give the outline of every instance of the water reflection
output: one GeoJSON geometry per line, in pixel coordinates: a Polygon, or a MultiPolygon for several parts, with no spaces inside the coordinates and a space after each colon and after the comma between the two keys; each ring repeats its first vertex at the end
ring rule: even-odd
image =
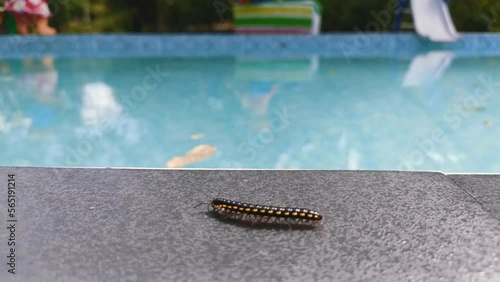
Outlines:
{"type": "Polygon", "coordinates": [[[255,133],[265,130],[272,130],[270,122],[272,113],[269,109],[272,100],[275,95],[286,95],[291,91],[300,91],[301,87],[311,81],[318,68],[318,60],[316,57],[310,58],[304,58],[275,59],[267,58],[237,58],[235,62],[235,68],[234,72],[235,82],[238,86],[235,90],[240,96],[242,108],[249,111],[253,117],[250,121],[251,123],[251,131],[255,133]]]}
{"type": "Polygon", "coordinates": [[[115,96],[111,87],[102,82],[97,82],[84,84],[82,91],[82,95],[83,99],[80,113],[83,125],[88,126],[102,125],[111,122],[120,116],[122,112],[122,107],[116,100],[115,96]]]}
{"type": "Polygon", "coordinates": [[[0,63],[0,79],[2,86],[2,100],[5,107],[2,113],[0,128],[7,134],[13,130],[23,128],[44,129],[49,128],[54,121],[57,110],[64,102],[64,99],[56,94],[56,90],[58,79],[58,73],[54,66],[54,59],[50,57],[46,57],[39,60],[25,59],[21,61],[7,62],[0,63]],[[21,96],[27,102],[25,111],[21,111],[18,107],[23,107],[18,103],[22,103],[21,96]],[[23,70],[20,75],[16,75],[16,71],[20,68],[23,70]]]}
{"type": "Polygon", "coordinates": [[[425,54],[416,56],[413,58],[408,70],[405,75],[403,83],[403,87],[410,87],[429,86],[439,81],[451,64],[455,56],[454,52],[448,51],[433,51],[425,54]]]}
{"type": "Polygon", "coordinates": [[[34,144],[40,144],[49,152],[53,152],[59,143],[56,127],[59,109],[64,106],[66,100],[62,95],[58,95],[56,90],[58,82],[58,72],[54,64],[54,58],[46,57],[38,60],[29,59],[0,62],[0,135],[2,139],[0,145],[5,148],[5,152],[0,159],[0,164],[21,165],[34,165],[30,158],[36,159],[38,163],[52,162],[57,154],[41,154],[35,150],[31,150],[34,144]]]}
{"type": "Polygon", "coordinates": [[[343,59],[311,58],[191,58],[39,59],[0,61],[0,146],[8,149],[0,157],[0,165],[101,166],[164,167],[169,160],[185,157],[181,164],[188,167],[302,168],[307,169],[402,169],[491,172],[500,171],[500,162],[493,152],[499,150],[499,104],[500,58],[458,58],[442,53],[407,59],[354,59],[349,62],[343,59]],[[149,69],[171,74],[140,97],[132,90],[143,84],[149,69]],[[203,152],[198,148],[209,148],[203,152]]]}

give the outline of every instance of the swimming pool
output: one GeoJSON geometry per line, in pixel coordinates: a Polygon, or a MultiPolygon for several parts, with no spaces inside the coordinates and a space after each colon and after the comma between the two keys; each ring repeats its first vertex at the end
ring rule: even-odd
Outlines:
{"type": "Polygon", "coordinates": [[[8,55],[2,51],[0,63],[0,144],[4,149],[0,157],[0,165],[19,166],[140,167],[165,167],[168,161],[185,154],[197,146],[206,145],[213,149],[201,160],[184,166],[194,168],[367,169],[386,170],[438,170],[448,172],[500,172],[500,159],[496,156],[500,145],[500,36],[470,35],[458,43],[436,44],[425,42],[412,35],[373,36],[367,45],[356,45],[359,35],[309,37],[163,36],[86,36],[64,36],[47,39],[34,37],[10,38],[0,48],[14,50],[8,55]]]}

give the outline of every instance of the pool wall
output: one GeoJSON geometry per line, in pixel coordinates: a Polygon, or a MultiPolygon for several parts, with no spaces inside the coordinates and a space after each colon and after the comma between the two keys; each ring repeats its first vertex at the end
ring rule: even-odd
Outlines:
{"type": "Polygon", "coordinates": [[[463,57],[492,56],[500,55],[500,33],[474,33],[464,34],[460,41],[449,43],[441,43],[431,42],[420,37],[415,34],[406,34],[356,33],[354,34],[336,34],[316,36],[298,36],[294,35],[270,36],[211,35],[158,35],[148,34],[134,35],[130,34],[116,35],[61,35],[53,37],[25,36],[2,36],[0,42],[0,58],[10,58],[37,57],[49,55],[60,57],[144,57],[167,56],[177,57],[196,56],[232,56],[251,55],[281,57],[304,55],[317,55],[325,57],[375,57],[410,58],[420,53],[424,53],[434,50],[446,50],[453,51],[456,56],[463,57]]]}

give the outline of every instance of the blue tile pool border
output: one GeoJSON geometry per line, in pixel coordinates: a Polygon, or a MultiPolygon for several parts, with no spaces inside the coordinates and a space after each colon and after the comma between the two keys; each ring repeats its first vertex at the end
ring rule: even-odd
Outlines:
{"type": "Polygon", "coordinates": [[[360,58],[369,57],[410,58],[419,53],[424,53],[434,50],[450,50],[460,57],[500,56],[500,33],[474,33],[464,34],[459,41],[451,43],[437,43],[428,41],[414,34],[363,33],[353,34],[329,34],[317,36],[303,36],[289,35],[271,36],[267,35],[255,36],[246,36],[227,34],[195,35],[190,34],[166,35],[142,34],[104,35],[60,35],[52,37],[28,36],[0,36],[0,59],[49,56],[62,57],[192,57],[229,56],[266,56],[279,57],[313,55],[328,57],[360,58]]]}

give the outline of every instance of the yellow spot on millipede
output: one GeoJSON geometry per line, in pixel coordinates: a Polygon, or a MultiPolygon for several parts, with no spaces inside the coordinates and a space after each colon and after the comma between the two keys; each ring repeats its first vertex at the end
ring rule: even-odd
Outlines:
{"type": "Polygon", "coordinates": [[[300,216],[303,217],[305,216],[305,213],[300,213],[300,216]]]}
{"type": "Polygon", "coordinates": [[[258,212],[258,209],[254,209],[251,211],[255,212],[258,212]]]}
{"type": "Polygon", "coordinates": [[[281,211],[277,211],[276,214],[277,215],[281,215],[281,211]]]}
{"type": "Polygon", "coordinates": [[[245,209],[242,207],[240,207],[239,210],[242,211],[245,209]]]}
{"type": "Polygon", "coordinates": [[[314,215],[314,218],[319,218],[319,216],[318,215],[314,215]]]}
{"type": "Polygon", "coordinates": [[[265,213],[267,211],[263,210],[260,210],[261,213],[265,213]]]}
{"type": "Polygon", "coordinates": [[[233,206],[233,209],[238,209],[238,207],[237,206],[233,206]]]}
{"type": "Polygon", "coordinates": [[[293,216],[297,216],[299,214],[297,212],[293,212],[292,215],[293,216]]]}
{"type": "Polygon", "coordinates": [[[268,213],[269,214],[273,214],[273,210],[269,210],[268,213]]]}
{"type": "Polygon", "coordinates": [[[221,206],[224,208],[226,208],[228,206],[224,204],[224,205],[221,206]]]}
{"type": "Polygon", "coordinates": [[[245,208],[245,212],[246,210],[247,212],[251,210],[250,208],[245,208]]]}
{"type": "Polygon", "coordinates": [[[290,213],[288,212],[284,212],[285,217],[286,216],[290,215],[290,213]]]}
{"type": "Polygon", "coordinates": [[[311,214],[307,214],[307,217],[312,218],[314,216],[311,214]]]}
{"type": "Polygon", "coordinates": [[[228,209],[232,209],[232,206],[228,206],[228,209]]]}

